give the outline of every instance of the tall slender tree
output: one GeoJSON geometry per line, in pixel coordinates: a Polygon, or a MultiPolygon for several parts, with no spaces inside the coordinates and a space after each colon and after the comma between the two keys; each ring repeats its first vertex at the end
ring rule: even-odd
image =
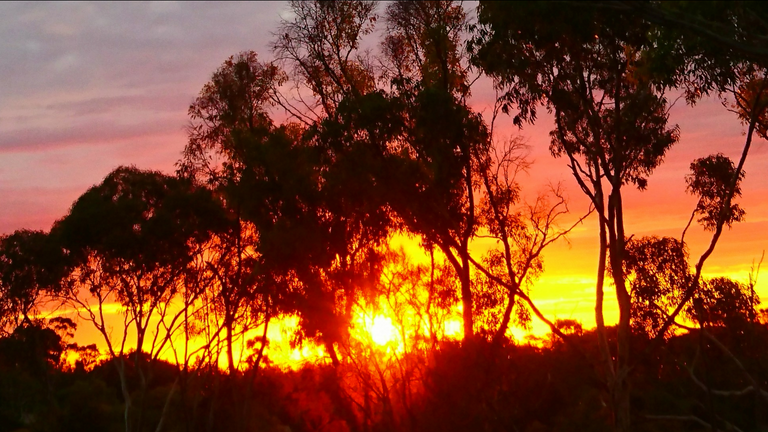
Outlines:
{"type": "Polygon", "coordinates": [[[623,272],[627,238],[622,191],[627,184],[645,190],[648,175],[661,163],[666,151],[679,140],[677,128],[667,126],[667,102],[655,83],[638,76],[635,71],[642,60],[643,50],[650,47],[645,23],[617,14],[611,16],[541,3],[512,8],[508,5],[485,3],[479,9],[481,47],[477,50],[479,62],[505,92],[504,98],[518,108],[517,123],[535,119],[537,105],[543,103],[554,113],[555,123],[550,150],[554,156],[566,158],[569,168],[582,190],[590,199],[598,215],[599,249],[595,314],[605,374],[610,393],[617,431],[630,428],[629,391],[626,377],[630,369],[631,298],[623,272]],[[616,361],[609,349],[603,314],[604,279],[609,273],[615,286],[619,315],[616,361]],[[549,26],[553,22],[570,22],[566,30],[549,26]]]}
{"type": "Polygon", "coordinates": [[[218,232],[205,267],[212,276],[209,288],[213,316],[221,316],[221,326],[225,333],[226,358],[230,374],[234,374],[238,368],[235,359],[236,339],[244,338],[247,331],[262,325],[267,326],[269,318],[276,313],[270,293],[269,277],[258,273],[258,232],[254,224],[243,217],[243,206],[248,194],[242,187],[242,178],[249,146],[270,133],[272,127],[268,110],[277,88],[284,79],[282,72],[274,65],[260,62],[255,52],[248,51],[229,57],[213,75],[211,81],[204,86],[198,97],[190,106],[189,141],[178,164],[178,175],[189,177],[210,187],[218,197],[226,212],[228,221],[226,228],[218,232]]]}

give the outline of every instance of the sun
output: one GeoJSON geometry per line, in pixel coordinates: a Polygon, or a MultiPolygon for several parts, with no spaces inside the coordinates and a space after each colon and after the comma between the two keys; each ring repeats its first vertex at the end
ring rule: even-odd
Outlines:
{"type": "Polygon", "coordinates": [[[372,324],[370,327],[370,334],[373,342],[379,345],[385,345],[396,339],[397,335],[397,331],[389,318],[377,314],[373,319],[372,324]]]}

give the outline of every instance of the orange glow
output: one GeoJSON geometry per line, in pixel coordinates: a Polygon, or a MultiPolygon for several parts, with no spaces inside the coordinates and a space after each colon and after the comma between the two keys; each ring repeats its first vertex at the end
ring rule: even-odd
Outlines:
{"type": "MultiPolygon", "coordinates": [[[[350,330],[350,338],[385,356],[407,352],[419,338],[426,340],[432,332],[441,340],[460,340],[463,335],[460,302],[439,318],[425,314],[427,294],[422,286],[410,291],[399,287],[387,296],[380,296],[371,304],[357,306],[353,312],[354,316],[350,330]]],[[[553,321],[560,319],[576,319],[587,329],[594,327],[594,303],[596,247],[590,244],[592,220],[588,220],[570,235],[571,242],[555,244],[545,252],[545,273],[531,286],[531,297],[545,316],[553,321]]],[[[264,351],[265,364],[296,370],[307,364],[328,362],[330,358],[323,347],[308,341],[297,347],[291,345],[298,323],[298,317],[288,316],[271,320],[267,334],[268,343],[264,351]]],[[[430,256],[421,247],[418,237],[397,235],[390,242],[390,248],[403,250],[408,263],[429,266],[430,256]]],[[[248,367],[248,359],[261,345],[246,346],[247,340],[259,340],[263,333],[263,326],[249,331],[241,337],[234,353],[236,367],[242,371],[248,367]]],[[[80,320],[75,340],[80,346],[95,343],[101,351],[102,359],[107,358],[103,335],[96,331],[90,322],[80,320]]],[[[746,283],[749,276],[749,265],[723,265],[714,260],[704,277],[727,276],[746,283]]],[[[545,337],[550,331],[546,324],[533,317],[529,331],[511,325],[506,333],[521,344],[530,336],[545,337]]],[[[107,323],[111,326],[110,335],[118,335],[123,324],[122,307],[115,303],[106,303],[103,308],[107,323]]],[[[607,284],[604,310],[605,324],[614,325],[618,318],[615,296],[611,286],[607,284]]],[[[182,333],[174,335],[173,347],[167,347],[160,355],[161,359],[174,363],[183,350],[184,342],[182,333]]],[[[494,245],[492,240],[480,239],[472,249],[473,255],[479,257],[494,245]]],[[[41,315],[44,319],[56,316],[75,317],[77,310],[69,308],[41,315]]],[[[690,237],[693,250],[701,246],[705,236],[693,231],[690,237]]],[[[194,336],[188,342],[188,349],[192,351],[204,345],[204,339],[194,336]]],[[[219,352],[217,362],[220,368],[227,369],[226,354],[219,352]]],[[[128,329],[126,353],[134,348],[129,342],[134,339],[133,329],[128,329]]],[[[383,279],[398,270],[394,264],[384,269],[383,279]]],[[[74,361],[78,354],[70,352],[70,361],[74,361]]],[[[729,248],[726,240],[722,246],[729,248]]]]}
{"type": "Polygon", "coordinates": [[[369,330],[372,340],[379,345],[385,345],[395,340],[397,336],[397,332],[390,319],[381,315],[377,315],[372,319],[372,324],[369,330]]]}

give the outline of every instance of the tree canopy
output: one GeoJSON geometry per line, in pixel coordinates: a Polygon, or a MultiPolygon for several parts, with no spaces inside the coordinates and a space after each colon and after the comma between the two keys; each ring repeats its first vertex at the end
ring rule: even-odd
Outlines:
{"type": "Polygon", "coordinates": [[[763,430],[768,406],[764,349],[768,328],[755,286],[759,264],[747,282],[711,274],[705,267],[725,231],[747,217],[740,203],[749,148],[768,133],[764,7],[752,3],[620,2],[480,2],[475,12],[455,1],[398,1],[382,5],[367,1],[294,1],[273,36],[272,55],[242,50],[223,61],[189,106],[188,138],[173,175],[122,165],[82,194],[48,232],[23,230],[0,236],[0,419],[16,428],[51,431],[83,427],[71,412],[87,410],[103,430],[339,430],[584,430],[651,431],[682,424],[685,430],[763,430]],[[629,191],[647,193],[654,173],[686,132],[673,123],[671,95],[682,95],[690,105],[707,95],[720,99],[746,131],[737,160],[719,152],[692,160],[683,191],[697,199],[679,239],[666,232],[633,232],[625,197],[629,191]],[[582,224],[591,224],[597,262],[593,292],[595,329],[573,319],[546,315],[536,297],[547,265],[546,251],[582,224]],[[548,152],[568,170],[590,207],[572,213],[566,188],[556,184],[535,196],[525,174],[534,169],[521,136],[500,137],[495,125],[505,114],[521,130],[543,120],[542,108],[552,115],[548,152]],[[292,369],[274,362],[277,343],[296,356],[310,348],[319,351],[317,362],[292,369]],[[491,80],[497,92],[490,114],[472,98],[477,80],[491,80]],[[696,258],[685,238],[695,219],[710,241],[696,258]],[[72,342],[78,323],[96,331],[100,347],[72,342]],[[529,332],[537,319],[550,334],[516,339],[513,327],[529,332]],[[290,322],[296,325],[278,338],[274,328],[290,322]],[[406,249],[394,246],[404,238],[414,245],[406,249]]]}

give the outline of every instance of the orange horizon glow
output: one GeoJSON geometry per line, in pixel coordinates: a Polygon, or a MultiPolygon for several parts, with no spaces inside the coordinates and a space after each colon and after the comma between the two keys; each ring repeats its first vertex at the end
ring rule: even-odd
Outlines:
{"type": "MultiPolygon", "coordinates": [[[[594,328],[595,318],[594,303],[596,278],[592,269],[596,268],[597,246],[589,247],[591,218],[573,232],[568,242],[557,243],[545,252],[545,272],[531,287],[531,297],[543,314],[553,322],[558,319],[574,319],[582,324],[585,330],[594,328]],[[586,271],[577,274],[573,271],[573,266],[584,266],[586,271]],[[568,263],[568,257],[571,265],[558,266],[557,263],[568,263]]],[[[350,329],[350,337],[385,353],[401,354],[413,334],[398,324],[398,318],[384,298],[380,297],[371,305],[356,307],[350,329]]],[[[299,369],[304,365],[330,361],[323,346],[307,340],[299,346],[291,346],[299,319],[292,315],[270,321],[267,334],[268,342],[264,353],[269,363],[280,368],[299,369]]],[[[411,262],[427,264],[430,257],[421,249],[418,237],[399,235],[390,240],[390,248],[403,250],[411,262]]],[[[713,265],[705,267],[704,277],[726,276],[743,283],[748,282],[754,263],[733,266],[713,265]]],[[[534,316],[529,330],[511,326],[506,334],[519,343],[540,339],[550,333],[549,327],[534,316]]],[[[102,353],[106,355],[104,339],[88,321],[80,320],[74,341],[82,346],[95,343],[102,353]]],[[[460,340],[463,333],[459,303],[442,324],[439,332],[444,340],[460,340]]],[[[261,336],[263,329],[262,325],[243,336],[234,353],[238,370],[246,368],[245,358],[251,353],[244,345],[248,339],[261,336]]],[[[615,292],[607,285],[604,314],[606,325],[614,325],[618,320],[615,292]]],[[[116,303],[107,303],[104,308],[105,314],[118,330],[122,324],[122,306],[116,303]]],[[[690,233],[691,257],[695,259],[694,250],[703,247],[708,239],[707,232],[690,233]]],[[[472,252],[478,257],[494,245],[492,241],[482,239],[474,245],[472,252]]],[[[40,317],[66,316],[76,318],[77,309],[57,309],[40,317]]],[[[177,359],[169,345],[159,357],[172,363],[177,359]]],[[[221,353],[218,359],[219,367],[223,370],[227,368],[226,356],[221,353]]],[[[190,350],[202,346],[203,341],[190,339],[190,350]]],[[[414,317],[404,315],[405,326],[412,326],[414,317]]],[[[762,294],[762,283],[756,286],[757,295],[762,294]]],[[[135,348],[128,342],[126,353],[135,348]]],[[[178,351],[181,342],[177,340],[174,344],[178,351]]],[[[428,324],[422,323],[426,331],[428,324]]]]}

